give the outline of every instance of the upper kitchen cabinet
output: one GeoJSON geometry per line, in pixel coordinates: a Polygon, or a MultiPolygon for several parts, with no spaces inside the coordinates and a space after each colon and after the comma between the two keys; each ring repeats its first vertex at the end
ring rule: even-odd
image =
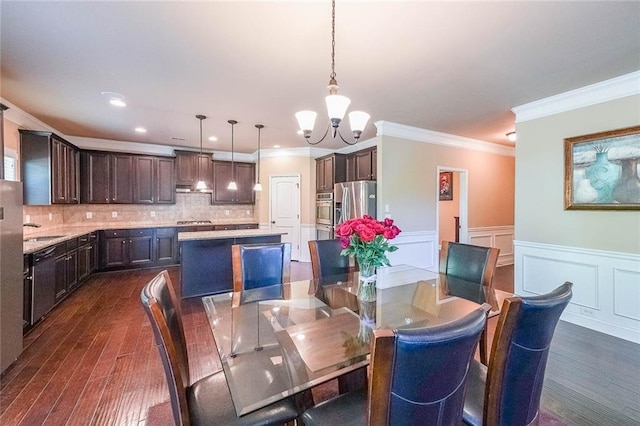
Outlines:
{"type": "Polygon", "coordinates": [[[24,187],[24,205],[75,204],[79,203],[78,174],[78,148],[55,134],[51,132],[23,130],[19,130],[21,147],[21,177],[24,187]]]}
{"type": "Polygon", "coordinates": [[[232,171],[232,163],[224,161],[213,161],[213,189],[212,204],[255,204],[255,195],[253,189],[255,182],[255,164],[251,163],[233,162],[234,169],[232,171]],[[228,190],[227,186],[232,179],[235,179],[238,190],[228,190]]]}
{"type": "Polygon", "coordinates": [[[347,181],[370,180],[376,180],[377,175],[376,171],[377,161],[377,147],[366,149],[348,155],[347,162],[347,181]]]}
{"type": "Polygon", "coordinates": [[[342,154],[330,154],[316,159],[316,192],[332,192],[334,188],[334,183],[344,182],[346,179],[346,156],[342,154]]]}
{"type": "Polygon", "coordinates": [[[134,203],[139,204],[175,204],[175,159],[170,157],[139,156],[135,155],[133,159],[134,183],[133,181],[134,195],[134,203]]]}
{"type": "Polygon", "coordinates": [[[128,154],[102,152],[98,151],[81,151],[81,174],[82,178],[81,193],[81,203],[109,204],[114,203],[133,203],[133,169],[134,165],[133,156],[128,154]]]}
{"type": "Polygon", "coordinates": [[[176,160],[176,185],[183,187],[187,187],[193,190],[198,180],[203,180],[206,184],[208,189],[212,187],[212,154],[208,153],[202,153],[187,151],[181,151],[175,150],[176,160]]]}

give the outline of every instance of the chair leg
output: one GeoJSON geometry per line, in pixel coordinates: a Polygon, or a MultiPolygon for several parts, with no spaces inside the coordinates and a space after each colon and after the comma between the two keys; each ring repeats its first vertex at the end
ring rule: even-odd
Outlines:
{"type": "Polygon", "coordinates": [[[486,324],[484,329],[483,329],[481,334],[479,343],[480,361],[483,365],[488,365],[487,356],[487,348],[488,344],[487,342],[488,338],[487,328],[486,324]]]}

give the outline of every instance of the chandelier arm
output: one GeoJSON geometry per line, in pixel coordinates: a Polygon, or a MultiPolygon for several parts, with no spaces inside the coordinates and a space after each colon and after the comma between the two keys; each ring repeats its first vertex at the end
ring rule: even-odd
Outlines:
{"type": "Polygon", "coordinates": [[[335,139],[335,134],[337,134],[343,142],[349,145],[355,145],[358,141],[358,139],[356,139],[352,142],[350,142],[344,139],[344,138],[341,134],[338,128],[336,128],[334,132],[334,137],[335,139]]]}
{"type": "Polygon", "coordinates": [[[324,134],[319,140],[315,142],[311,142],[309,138],[305,138],[308,144],[311,145],[316,145],[320,143],[325,139],[328,134],[329,130],[332,127],[330,126],[332,125],[328,124],[324,134]]]}

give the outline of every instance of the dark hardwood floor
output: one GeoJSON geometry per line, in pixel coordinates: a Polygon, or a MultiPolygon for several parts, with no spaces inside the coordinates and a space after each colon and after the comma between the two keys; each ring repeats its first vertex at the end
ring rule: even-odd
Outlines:
{"type": "MultiPolygon", "coordinates": [[[[0,378],[0,425],[132,425],[145,423],[148,408],[169,399],[159,356],[154,345],[149,323],[139,303],[140,290],[160,269],[151,270],[97,274],[69,297],[25,338],[25,349],[19,359],[0,378]]],[[[561,321],[558,327],[551,350],[542,401],[543,407],[570,425],[640,425],[640,346],[561,321]]],[[[221,369],[207,320],[198,298],[183,301],[183,315],[193,381],[221,369]]],[[[495,284],[497,288],[513,290],[513,267],[498,268],[495,284]]],[[[310,264],[293,262],[292,279],[301,279],[311,276],[310,264]]],[[[169,268],[173,281],[179,285],[179,268],[169,268]]]]}

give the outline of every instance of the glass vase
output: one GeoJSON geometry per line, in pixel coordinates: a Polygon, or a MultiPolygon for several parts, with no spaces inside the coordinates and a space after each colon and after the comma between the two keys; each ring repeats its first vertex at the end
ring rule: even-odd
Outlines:
{"type": "Polygon", "coordinates": [[[369,263],[359,263],[359,285],[357,295],[359,314],[361,321],[369,323],[375,323],[376,309],[376,283],[375,266],[369,263]]]}

